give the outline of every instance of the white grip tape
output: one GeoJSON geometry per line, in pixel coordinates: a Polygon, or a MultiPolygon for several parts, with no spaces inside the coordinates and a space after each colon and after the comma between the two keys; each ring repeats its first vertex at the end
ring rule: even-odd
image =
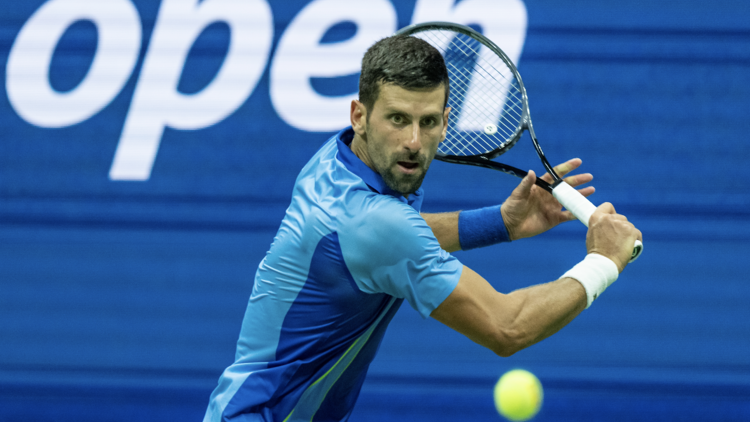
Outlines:
{"type": "Polygon", "coordinates": [[[590,201],[575,189],[565,182],[562,182],[553,189],[552,193],[555,198],[578,219],[585,225],[588,226],[591,215],[595,212],[596,208],[590,201]]]}
{"type": "MultiPolygon", "coordinates": [[[[552,195],[581,222],[588,227],[591,215],[595,212],[596,208],[590,201],[575,189],[565,182],[561,182],[560,184],[553,188],[552,195]]],[[[632,262],[638,258],[643,250],[643,245],[641,241],[636,239],[634,246],[632,255],[629,262],[632,262]]]]}
{"type": "Polygon", "coordinates": [[[587,297],[587,304],[586,308],[590,307],[593,301],[611,285],[619,277],[619,271],[617,265],[610,259],[602,255],[591,253],[586,256],[583,260],[564,274],[559,278],[571,278],[576,280],[582,284],[585,290],[587,297]]]}

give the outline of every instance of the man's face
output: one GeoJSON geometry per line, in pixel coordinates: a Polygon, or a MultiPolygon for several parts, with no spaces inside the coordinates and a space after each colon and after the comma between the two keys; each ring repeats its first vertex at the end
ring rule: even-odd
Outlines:
{"type": "Polygon", "coordinates": [[[444,107],[445,86],[441,85],[435,89],[419,90],[409,90],[390,84],[380,85],[379,95],[363,126],[359,130],[366,143],[366,157],[359,157],[370,167],[380,174],[390,188],[405,195],[413,193],[420,187],[440,142],[445,138],[449,109],[444,107]]]}

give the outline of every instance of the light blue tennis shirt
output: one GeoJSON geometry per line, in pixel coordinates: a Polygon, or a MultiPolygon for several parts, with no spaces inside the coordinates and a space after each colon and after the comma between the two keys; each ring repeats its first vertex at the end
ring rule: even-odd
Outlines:
{"type": "Polygon", "coordinates": [[[369,366],[375,355],[388,325],[404,299],[425,318],[452,292],[458,282],[463,266],[457,259],[442,249],[430,228],[419,214],[423,198],[422,188],[407,198],[387,187],[381,176],[361,161],[349,148],[354,132],[349,127],[327,141],[299,174],[294,188],[292,200],[270,249],[258,267],[238,342],[235,362],[224,371],[211,397],[204,421],[346,421],[351,414],[369,366]]]}

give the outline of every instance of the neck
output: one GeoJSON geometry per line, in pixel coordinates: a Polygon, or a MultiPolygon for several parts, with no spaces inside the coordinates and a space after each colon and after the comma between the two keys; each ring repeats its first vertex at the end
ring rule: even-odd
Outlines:
{"type": "Polygon", "coordinates": [[[355,133],[352,141],[350,145],[350,148],[354,154],[370,168],[374,171],[378,172],[377,171],[372,164],[369,155],[367,148],[367,140],[359,135],[355,133]]]}

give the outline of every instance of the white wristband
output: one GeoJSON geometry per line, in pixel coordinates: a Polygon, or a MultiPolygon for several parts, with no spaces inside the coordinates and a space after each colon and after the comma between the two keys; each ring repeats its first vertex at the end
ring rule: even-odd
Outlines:
{"type": "Polygon", "coordinates": [[[587,308],[591,305],[594,300],[610,285],[619,277],[619,271],[617,265],[610,259],[602,255],[591,253],[586,256],[582,261],[565,273],[561,278],[572,278],[580,282],[583,286],[587,295],[587,308]]]}

